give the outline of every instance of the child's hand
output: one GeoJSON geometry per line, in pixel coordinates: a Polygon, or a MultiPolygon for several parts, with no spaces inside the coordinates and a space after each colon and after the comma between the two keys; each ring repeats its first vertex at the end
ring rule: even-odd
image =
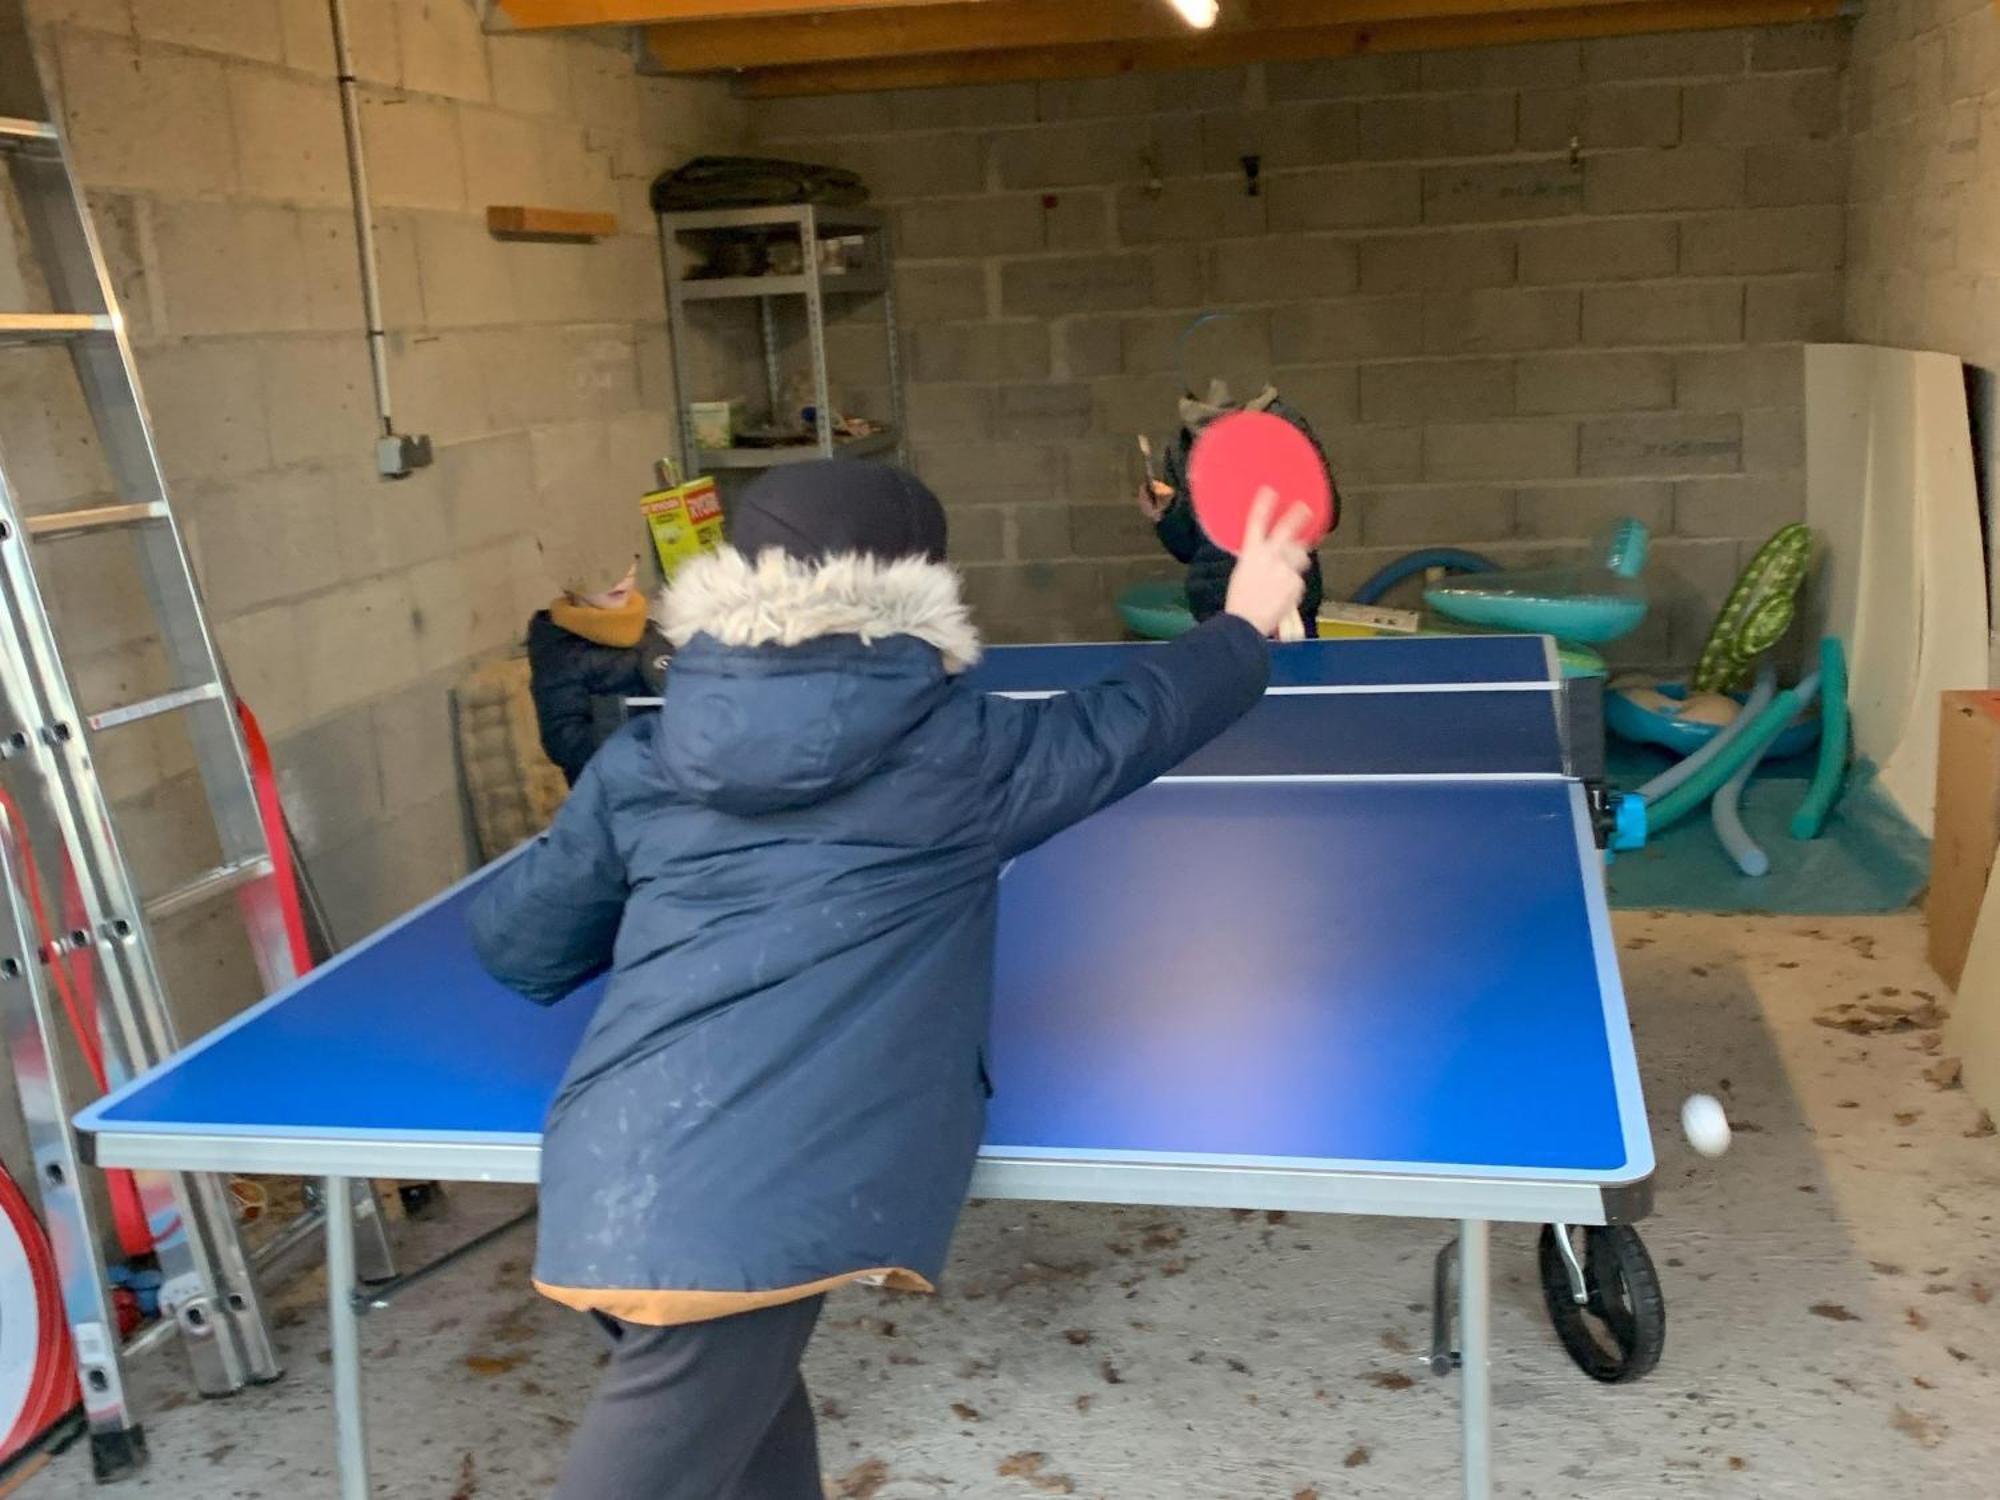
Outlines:
{"type": "Polygon", "coordinates": [[[1139,496],[1139,506],[1150,521],[1157,522],[1163,517],[1170,506],[1174,495],[1172,487],[1159,480],[1148,480],[1141,490],[1139,496]]]}
{"type": "Polygon", "coordinates": [[[1258,493],[1246,522],[1243,542],[1230,578],[1224,609],[1251,624],[1267,637],[1275,635],[1288,616],[1296,616],[1304,596],[1304,575],[1309,563],[1309,553],[1302,540],[1311,524],[1311,511],[1303,504],[1293,504],[1274,520],[1280,497],[1267,487],[1258,493]]]}

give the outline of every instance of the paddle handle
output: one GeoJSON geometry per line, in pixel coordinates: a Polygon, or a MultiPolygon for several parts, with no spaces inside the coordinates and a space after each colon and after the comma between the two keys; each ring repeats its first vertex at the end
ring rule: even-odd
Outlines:
{"type": "Polygon", "coordinates": [[[1304,641],[1305,637],[1304,624],[1301,615],[1295,610],[1287,612],[1279,625],[1278,640],[1288,643],[1304,641]]]}

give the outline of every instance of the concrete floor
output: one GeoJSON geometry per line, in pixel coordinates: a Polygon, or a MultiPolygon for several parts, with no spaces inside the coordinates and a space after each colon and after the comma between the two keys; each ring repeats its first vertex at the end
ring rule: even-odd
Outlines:
{"type": "MultiPolygon", "coordinates": [[[[1950,1497],[1992,1494],[2000,1467],[1999,1142],[1963,1093],[1927,1079],[1938,1062],[1921,922],[1913,915],[1864,920],[1750,919],[1634,913],[1617,921],[1661,1160],[1658,1208],[1645,1233],[1666,1285],[1671,1331],[1662,1369],[1642,1385],[1606,1390],[1583,1379],[1552,1339],[1536,1288],[1531,1230],[1496,1236],[1495,1387],[1500,1494],[1509,1497],[1950,1497]],[[1679,1101],[1697,1089],[1723,1094],[1738,1125],[1737,1146],[1719,1163],[1693,1157],[1676,1126],[1679,1101]]],[[[810,1358],[832,1495],[867,1500],[1071,1494],[1129,1500],[1293,1500],[1457,1494],[1456,1386],[1423,1373],[1430,1259],[1446,1230],[1433,1223],[983,1204],[967,1213],[948,1290],[935,1301],[855,1291],[836,1300],[810,1358]]],[[[535,1298],[524,1283],[525,1241],[509,1241],[365,1326],[378,1495],[436,1500],[525,1500],[545,1494],[594,1374],[597,1346],[582,1322],[535,1298]]],[[[222,1404],[186,1400],[162,1357],[145,1374],[154,1464],[125,1493],[176,1500],[332,1495],[324,1330],[310,1278],[278,1298],[288,1380],[222,1404]]],[[[510,1210],[517,1195],[461,1189],[446,1223],[408,1226],[412,1248],[448,1241],[510,1210]]],[[[87,1495],[87,1466],[73,1453],[25,1487],[25,1500],[87,1495]]]]}

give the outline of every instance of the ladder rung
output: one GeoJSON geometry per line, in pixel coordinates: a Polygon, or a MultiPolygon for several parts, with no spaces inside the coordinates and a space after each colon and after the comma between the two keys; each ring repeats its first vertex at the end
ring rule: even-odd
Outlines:
{"type": "Polygon", "coordinates": [[[223,696],[220,684],[211,682],[206,684],[174,691],[87,716],[87,722],[93,731],[101,731],[140,721],[207,701],[219,700],[223,696]]]}
{"type": "Polygon", "coordinates": [[[15,117],[0,116],[0,150],[42,147],[53,148],[57,142],[57,131],[51,123],[15,117]]]}
{"type": "Polygon", "coordinates": [[[46,538],[74,535],[101,529],[133,526],[168,519],[170,509],[163,501],[105,506],[64,512],[56,512],[24,518],[26,526],[32,536],[46,538]]]}
{"type": "Polygon", "coordinates": [[[116,321],[108,314],[65,313],[3,312],[0,316],[0,342],[17,344],[63,341],[112,333],[116,327],[116,321]]]}
{"type": "Polygon", "coordinates": [[[182,887],[145,902],[147,918],[158,921],[203,904],[231,891],[273,874],[274,866],[268,855],[258,855],[246,860],[220,866],[197,877],[182,887]]]}

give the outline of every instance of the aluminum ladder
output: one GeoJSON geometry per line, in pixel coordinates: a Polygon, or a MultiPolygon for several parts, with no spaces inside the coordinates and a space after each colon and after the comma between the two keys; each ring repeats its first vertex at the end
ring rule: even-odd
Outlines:
{"type": "MultiPolygon", "coordinates": [[[[96,1003],[95,1043],[112,1088],[167,1057],[180,1045],[153,934],[154,923],[231,896],[239,903],[266,993],[298,977],[236,710],[169,500],[122,318],[90,217],[17,11],[0,19],[0,70],[7,77],[5,105],[34,114],[0,118],[0,146],[29,240],[23,271],[39,270],[47,310],[0,309],[0,346],[55,344],[68,351],[109,480],[99,503],[51,513],[25,503],[0,452],[0,765],[41,860],[39,882],[11,818],[0,818],[0,868],[10,912],[0,923],[0,1021],[16,1071],[45,1221],[56,1253],[99,1479],[117,1478],[144,1463],[144,1430],[127,1396],[123,1357],[177,1329],[201,1393],[222,1396],[281,1375],[251,1262],[238,1236],[228,1185],[214,1176],[135,1173],[163,1279],[160,1323],[123,1346],[99,1248],[109,1242],[70,1120],[76,1105],[66,1078],[61,973],[88,972],[96,1003]],[[161,650],[164,683],[138,700],[84,713],[37,573],[57,579],[46,552],[114,532],[129,539],[161,650]],[[185,733],[220,853],[195,874],[159,892],[143,892],[120,846],[110,799],[92,753],[101,740],[171,714],[185,733]],[[67,909],[52,925],[41,892],[61,888],[67,909]]],[[[367,1270],[389,1275],[388,1247],[371,1190],[351,1205],[363,1222],[367,1270]]]]}

